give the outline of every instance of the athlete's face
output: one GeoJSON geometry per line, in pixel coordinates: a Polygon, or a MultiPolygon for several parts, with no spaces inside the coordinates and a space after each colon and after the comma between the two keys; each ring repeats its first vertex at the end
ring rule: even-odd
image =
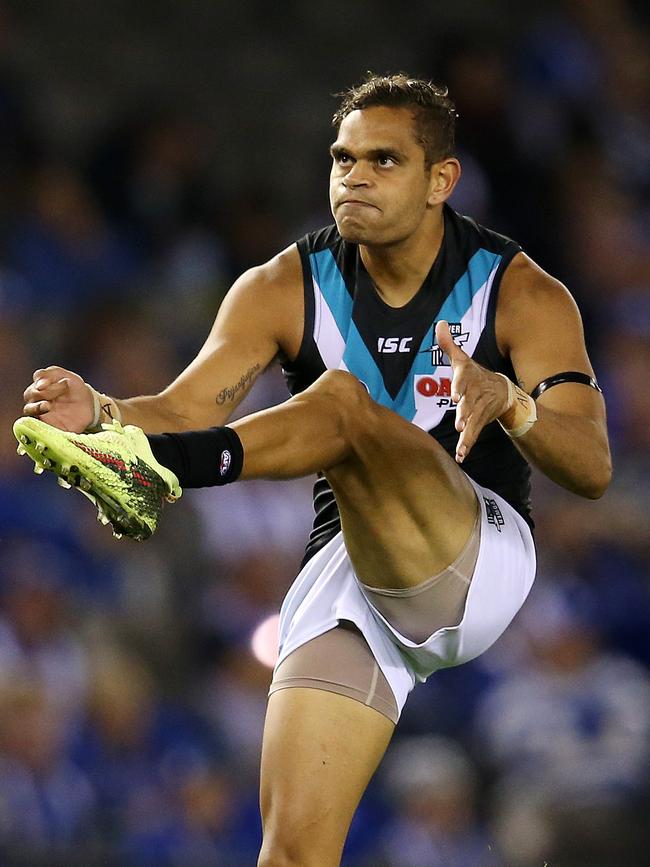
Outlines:
{"type": "Polygon", "coordinates": [[[424,150],[415,138],[412,115],[407,108],[372,107],[351,112],[342,122],[336,140],[331,148],[330,203],[339,232],[345,240],[368,245],[386,245],[403,241],[416,231],[433,204],[439,203],[431,191],[435,188],[436,165],[426,170],[424,150]]]}

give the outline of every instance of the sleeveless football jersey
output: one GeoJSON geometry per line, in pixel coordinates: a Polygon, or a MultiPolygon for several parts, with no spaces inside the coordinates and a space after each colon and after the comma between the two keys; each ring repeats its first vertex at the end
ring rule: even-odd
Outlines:
{"type": "MultiPolygon", "coordinates": [[[[304,337],[297,358],[283,369],[292,395],[311,385],[326,369],[348,370],[367,386],[372,398],[428,432],[454,457],[458,434],[454,426],[456,409],[451,399],[452,370],[448,359],[435,344],[435,323],[447,319],[454,340],[482,366],[516,379],[510,362],[498,351],[495,334],[496,303],[502,273],[520,248],[514,241],[484,228],[445,205],[443,242],[431,270],[416,295],[405,305],[395,309],[382,302],[362,262],[357,245],[343,240],[334,225],[304,236],[297,244],[302,263],[305,301],[304,337]]],[[[530,523],[530,467],[495,421],[485,427],[462,467],[475,482],[500,494],[530,523]]],[[[310,557],[341,529],[335,498],[326,480],[320,476],[314,487],[315,522],[306,551],[310,557]]]]}

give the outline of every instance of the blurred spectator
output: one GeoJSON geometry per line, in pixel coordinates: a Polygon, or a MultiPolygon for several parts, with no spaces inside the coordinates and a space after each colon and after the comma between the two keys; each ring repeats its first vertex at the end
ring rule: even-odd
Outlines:
{"type": "Polygon", "coordinates": [[[196,763],[188,767],[171,766],[165,799],[162,803],[148,792],[135,799],[130,808],[129,824],[131,831],[125,843],[125,855],[141,867],[183,867],[190,864],[199,867],[238,867],[243,863],[255,863],[261,843],[261,825],[257,818],[257,801],[252,797],[246,799],[241,796],[242,786],[236,784],[232,773],[196,763]]]}
{"type": "Polygon", "coordinates": [[[88,684],[88,668],[83,648],[71,629],[65,582],[67,573],[74,565],[55,545],[35,544],[16,540],[3,550],[0,565],[2,612],[0,616],[0,681],[35,683],[59,721],[74,720],[85,700],[88,684]]]}
{"type": "Polygon", "coordinates": [[[117,647],[101,644],[92,657],[92,687],[89,696],[86,714],[72,750],[76,763],[84,770],[96,791],[102,819],[102,833],[110,838],[122,832],[132,805],[146,799],[164,800],[165,768],[184,757],[186,761],[208,762],[220,752],[217,732],[209,728],[185,707],[163,699],[158,693],[153,679],[141,661],[133,655],[117,647]]]}
{"type": "Polygon", "coordinates": [[[426,735],[402,739],[388,754],[381,774],[395,815],[383,831],[382,864],[391,867],[496,867],[503,863],[498,857],[492,842],[480,825],[476,812],[477,773],[469,757],[457,743],[448,739],[426,735]]]}
{"type": "Polygon", "coordinates": [[[203,714],[223,735],[228,754],[236,758],[240,782],[245,780],[253,787],[257,781],[265,710],[268,690],[271,680],[271,669],[254,658],[250,648],[242,644],[229,647],[218,658],[200,685],[200,708],[203,714]]]}
{"type": "Polygon", "coordinates": [[[42,688],[33,681],[15,679],[0,685],[0,845],[7,853],[19,856],[22,864],[43,864],[80,844],[91,845],[96,803],[93,789],[87,777],[69,761],[63,749],[65,729],[61,715],[55,710],[42,688]]]}
{"type": "Polygon", "coordinates": [[[34,305],[57,310],[60,315],[69,312],[77,305],[85,303],[108,291],[122,288],[126,282],[135,275],[138,265],[137,251],[107,225],[79,176],[69,168],[51,164],[43,166],[32,174],[23,211],[16,218],[7,240],[8,263],[26,280],[34,294],[34,305]]]}
{"type": "Polygon", "coordinates": [[[582,591],[578,605],[568,592],[552,585],[536,586],[521,617],[530,648],[528,663],[511,672],[487,694],[478,711],[476,726],[478,750],[497,781],[491,798],[496,832],[509,865],[531,865],[579,851],[582,858],[619,860],[626,865],[648,838],[641,826],[630,836],[636,812],[648,794],[648,769],[650,761],[650,677],[641,667],[628,659],[601,651],[588,593],[582,591]]]}

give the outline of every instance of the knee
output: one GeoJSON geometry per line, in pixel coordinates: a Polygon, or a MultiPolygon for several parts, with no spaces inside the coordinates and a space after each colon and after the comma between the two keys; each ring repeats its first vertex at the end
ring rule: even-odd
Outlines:
{"type": "Polygon", "coordinates": [[[355,376],[347,371],[330,369],[323,373],[313,384],[309,390],[322,396],[330,396],[345,403],[363,403],[371,400],[366,386],[355,376]]]}
{"type": "Polygon", "coordinates": [[[342,843],[335,834],[328,834],[323,831],[324,826],[311,811],[304,813],[294,806],[291,810],[283,809],[270,809],[268,805],[262,808],[264,833],[262,846],[256,867],[338,867],[340,862],[342,843]]]}
{"type": "Polygon", "coordinates": [[[305,392],[305,396],[310,393],[315,399],[327,401],[340,420],[342,432],[350,439],[356,433],[372,426],[375,412],[378,406],[371,398],[365,385],[352,374],[341,370],[328,370],[318,378],[310,388],[305,392]]]}
{"type": "Polygon", "coordinates": [[[277,850],[263,850],[260,853],[257,863],[257,867],[298,867],[300,861],[288,853],[277,850]]]}
{"type": "Polygon", "coordinates": [[[284,844],[278,841],[267,845],[265,836],[265,840],[257,862],[257,867],[324,867],[325,861],[319,860],[317,855],[315,861],[312,853],[307,853],[294,844],[284,844]]]}

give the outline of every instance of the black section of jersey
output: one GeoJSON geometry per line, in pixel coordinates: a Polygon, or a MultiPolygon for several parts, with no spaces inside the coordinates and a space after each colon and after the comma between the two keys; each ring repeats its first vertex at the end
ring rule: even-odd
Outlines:
{"type": "Polygon", "coordinates": [[[439,310],[456,283],[466,270],[469,260],[482,245],[476,232],[462,238],[463,233],[450,207],[443,210],[444,233],[447,243],[443,243],[429,272],[418,291],[408,303],[398,308],[391,307],[384,302],[365,268],[355,245],[343,245],[352,248],[343,257],[343,272],[348,288],[354,296],[353,321],[380,371],[388,394],[395,399],[411,369],[414,359],[431,324],[431,310],[439,310]],[[355,253],[353,261],[348,261],[351,253],[355,253]],[[350,276],[354,282],[350,286],[350,276]]]}
{"type": "MultiPolygon", "coordinates": [[[[304,237],[297,244],[302,266],[304,297],[304,319],[303,334],[299,351],[294,361],[285,361],[282,368],[289,392],[293,395],[303,391],[319,377],[327,369],[316,347],[313,336],[315,315],[315,306],[311,272],[309,260],[309,247],[304,237]]],[[[317,237],[325,232],[320,232],[308,237],[317,237]]],[[[329,237],[331,232],[325,231],[329,237]]],[[[325,243],[329,242],[326,237],[325,243]]]]}
{"type": "Polygon", "coordinates": [[[436,283],[436,274],[440,272],[445,255],[444,245],[440,250],[427,277],[414,297],[402,307],[394,308],[384,302],[364,266],[360,256],[356,256],[355,282],[357,289],[353,311],[353,320],[365,344],[382,375],[384,385],[391,398],[395,399],[412,366],[415,356],[430,325],[430,311],[440,307],[445,297],[439,298],[441,286],[436,283]]]}
{"type": "MultiPolygon", "coordinates": [[[[512,365],[498,350],[495,332],[495,320],[499,286],[504,271],[521,248],[512,240],[481,226],[469,218],[458,214],[446,205],[444,209],[444,235],[441,248],[421,288],[405,307],[393,308],[383,302],[362,262],[357,245],[342,240],[334,225],[305,236],[298,242],[303,268],[305,292],[305,328],[300,352],[293,362],[284,366],[290,393],[295,394],[308,386],[326,369],[314,339],[314,296],[309,254],[329,249],[334,257],[353,301],[352,319],[382,374],[386,390],[394,399],[411,369],[414,357],[443,303],[467,268],[471,257],[481,248],[500,255],[502,259],[493,282],[485,326],[472,357],[480,364],[515,381],[512,365]],[[397,351],[380,351],[391,337],[389,348],[397,351]]],[[[463,465],[464,471],[479,484],[498,493],[533,527],[530,511],[530,467],[498,424],[494,422],[484,428],[463,465]]],[[[326,479],[321,474],[314,485],[314,524],[307,547],[305,562],[340,530],[340,520],[334,495],[326,479]]],[[[455,455],[458,434],[454,426],[455,412],[451,409],[430,433],[451,456],[455,455]]]]}

